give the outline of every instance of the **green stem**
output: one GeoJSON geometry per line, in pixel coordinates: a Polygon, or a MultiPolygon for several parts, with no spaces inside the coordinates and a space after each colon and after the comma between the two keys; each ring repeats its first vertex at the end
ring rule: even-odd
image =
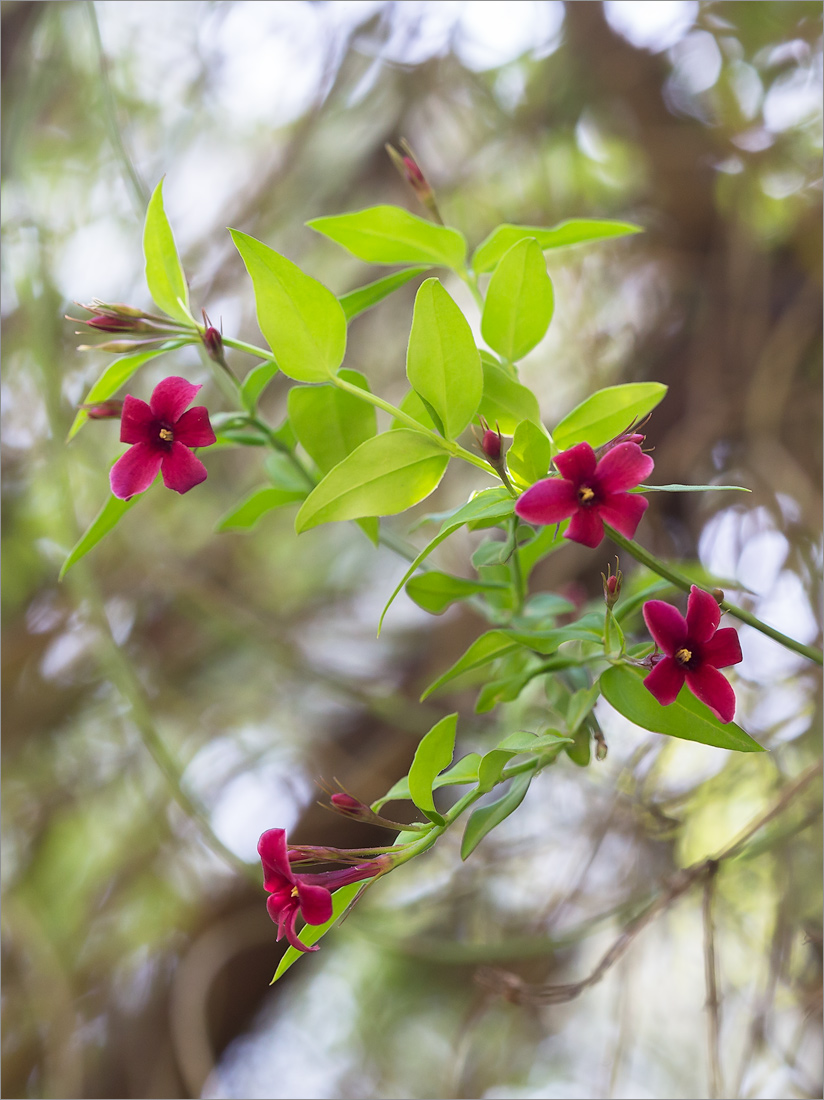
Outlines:
{"type": "Polygon", "coordinates": [[[224,345],[268,361],[274,361],[274,357],[271,351],[246,342],[224,336],[222,339],[224,345]]]}
{"type": "MultiPolygon", "coordinates": [[[[631,540],[627,539],[610,526],[605,524],[607,534],[614,542],[641,563],[685,592],[689,592],[693,584],[713,595],[712,589],[691,580],[662,562],[649,552],[631,540]]],[[[824,654],[817,648],[797,641],[764,623],[751,613],[723,599],[720,605],[723,610],[727,611],[736,618],[790,649],[820,665],[824,664],[824,654]]]]}
{"type": "Polygon", "coordinates": [[[479,289],[476,274],[469,268],[464,266],[456,272],[469,289],[480,311],[483,312],[484,305],[484,301],[479,289]]]}
{"type": "Polygon", "coordinates": [[[513,552],[511,556],[510,570],[513,594],[515,599],[515,606],[513,610],[513,616],[520,614],[523,608],[525,592],[517,541],[517,531],[519,520],[518,515],[513,515],[510,524],[510,537],[513,543],[513,552]]]}

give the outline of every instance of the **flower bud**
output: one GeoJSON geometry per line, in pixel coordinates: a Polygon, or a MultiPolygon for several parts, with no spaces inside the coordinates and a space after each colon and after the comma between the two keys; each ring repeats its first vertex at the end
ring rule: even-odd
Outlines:
{"type": "Polygon", "coordinates": [[[113,399],[96,403],[79,405],[78,408],[86,412],[88,417],[92,419],[120,418],[122,413],[124,401],[113,399]]]}
{"type": "Polygon", "coordinates": [[[623,575],[619,567],[618,559],[616,556],[616,571],[614,575],[611,572],[611,568],[608,564],[607,574],[601,573],[605,601],[609,609],[612,609],[619,600],[623,578],[623,575]]]}
{"type": "Polygon", "coordinates": [[[427,208],[435,219],[443,225],[443,222],[437,207],[433,190],[420,167],[411,149],[405,139],[401,139],[403,155],[389,144],[385,145],[386,150],[399,173],[411,187],[419,201],[427,208]]]}
{"type": "Polygon", "coordinates": [[[369,807],[347,792],[342,791],[333,793],[330,797],[330,802],[335,809],[342,814],[353,817],[360,818],[365,814],[371,815],[371,811],[369,807]]]}

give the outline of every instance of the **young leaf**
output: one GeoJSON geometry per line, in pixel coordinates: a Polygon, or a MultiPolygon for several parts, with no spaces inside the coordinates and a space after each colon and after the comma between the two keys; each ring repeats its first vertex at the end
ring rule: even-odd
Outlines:
{"type": "MultiPolygon", "coordinates": [[[[186,341],[171,341],[158,348],[122,357],[111,363],[90,389],[84,399],[83,404],[94,404],[109,399],[130,379],[143,364],[157,356],[176,349],[186,341]]],[[[71,440],[89,419],[87,411],[81,408],[75,417],[67,437],[67,442],[71,440]]]]}
{"type": "Polygon", "coordinates": [[[487,354],[480,352],[483,372],[483,394],[478,413],[485,418],[490,425],[497,425],[503,434],[512,435],[521,421],[529,421],[541,428],[541,418],[538,402],[534,394],[505,371],[503,367],[487,354]]]}
{"type": "Polygon", "coordinates": [[[476,713],[487,713],[493,710],[499,703],[512,701],[518,698],[525,687],[535,676],[531,668],[517,674],[486,682],[478,695],[474,709],[476,713]]]}
{"type": "Polygon", "coordinates": [[[253,367],[246,376],[241,387],[241,396],[245,407],[253,413],[262,394],[267,386],[277,373],[279,365],[273,360],[266,360],[253,367]]]}
{"type": "Polygon", "coordinates": [[[308,487],[303,490],[287,490],[270,486],[264,486],[254,490],[225,514],[218,522],[215,529],[219,532],[234,530],[249,530],[268,512],[279,507],[304,499],[308,492],[308,487]]]}
{"type": "Polygon", "coordinates": [[[685,684],[674,703],[663,707],[643,685],[642,675],[627,667],[615,666],[601,673],[600,682],[602,694],[617,711],[637,725],[652,731],[721,748],[745,752],[761,752],[763,748],[734,723],[722,724],[705,705],[695,698],[685,684]]]}
{"type": "Polygon", "coordinates": [[[481,320],[481,332],[487,344],[511,363],[519,360],[537,345],[545,335],[552,317],[554,305],[553,287],[546,269],[546,263],[538,243],[533,239],[527,238],[513,245],[496,266],[488,287],[481,320]]]}
{"type": "Polygon", "coordinates": [[[187,324],[194,324],[189,308],[188,287],[169,224],[164,209],[162,193],[163,179],[155,189],[148,206],[143,239],[147,285],[153,300],[160,310],[170,316],[187,324]]]}
{"type": "Polygon", "coordinates": [[[395,291],[416,276],[428,270],[428,265],[408,268],[377,280],[373,282],[340,296],[339,300],[348,322],[367,310],[379,303],[395,291]]]}
{"type": "Polygon", "coordinates": [[[506,584],[493,584],[468,580],[437,571],[432,571],[410,579],[406,585],[407,595],[419,606],[432,614],[441,614],[454,602],[465,599],[490,589],[506,588],[506,584]]]}
{"type": "Polygon", "coordinates": [[[461,849],[461,859],[465,861],[485,836],[511,814],[520,805],[524,798],[534,775],[534,771],[527,771],[516,776],[512,781],[508,791],[500,798],[490,805],[477,808],[470,817],[463,835],[461,849]]]}
{"type": "Polygon", "coordinates": [[[516,754],[525,753],[541,753],[554,750],[566,743],[571,743],[572,739],[564,736],[557,731],[548,729],[539,735],[526,731],[517,731],[509,735],[500,742],[497,748],[508,750],[516,754]]]}
{"type": "Polygon", "coordinates": [[[481,792],[486,793],[493,789],[501,779],[506,764],[518,753],[513,750],[506,750],[498,747],[485,754],[480,763],[478,770],[478,787],[481,792]]]}
{"type": "Polygon", "coordinates": [[[422,284],[417,293],[407,355],[407,375],[413,388],[434,410],[443,425],[447,438],[454,439],[463,431],[477,410],[483,391],[483,374],[478,351],[469,325],[460,309],[436,279],[432,278],[422,284]]]}
{"type": "Polygon", "coordinates": [[[296,519],[296,529],[298,533],[323,523],[364,517],[392,515],[403,511],[425,498],[437,487],[446,469],[448,457],[431,437],[407,428],[381,434],[365,441],[327,474],[305,501],[296,519]]]}
{"type": "Polygon", "coordinates": [[[430,820],[439,825],[444,825],[444,818],[435,810],[433,798],[433,785],[436,778],[451,762],[454,751],[458,714],[454,713],[440,720],[423,738],[417,748],[408,776],[410,796],[415,805],[430,820]]]}
{"type": "Polygon", "coordinates": [[[379,264],[436,264],[456,269],[462,267],[466,254],[466,241],[457,230],[436,225],[401,208],[390,205],[380,205],[357,212],[317,218],[305,223],[311,228],[339,244],[361,260],[379,264]]]}
{"type": "Polygon", "coordinates": [[[531,420],[524,420],[516,426],[512,444],[506,454],[507,467],[513,476],[521,483],[528,486],[547,476],[552,453],[551,443],[545,433],[531,420]]]}
{"type": "Polygon", "coordinates": [[[472,267],[477,274],[490,271],[513,245],[527,238],[535,238],[541,250],[570,246],[591,241],[641,232],[641,228],[629,223],[596,219],[572,219],[551,228],[523,226],[504,224],[497,227],[477,248],[472,259],[472,267]]]}
{"type": "MultiPolygon", "coordinates": [[[[436,777],[432,784],[432,790],[451,785],[465,785],[476,782],[478,777],[478,768],[481,758],[479,754],[474,752],[466,755],[450,768],[436,777]]],[[[411,799],[407,775],[394,784],[392,788],[381,798],[372,803],[371,808],[376,814],[389,801],[411,799]]]]}
{"type": "Polygon", "coordinates": [[[121,500],[111,494],[98,514],[67,556],[61,568],[58,579],[62,580],[68,570],[110,532],[130,508],[134,506],[143,494],[137,494],[126,500],[121,500]]]}
{"type": "Polygon", "coordinates": [[[267,341],[282,372],[297,381],[310,382],[324,382],[334,375],[344,358],[346,343],[346,317],[336,297],[322,284],[304,273],[295,264],[252,237],[235,230],[229,230],[253,282],[259,327],[267,341]]]}
{"type": "Polygon", "coordinates": [[[594,448],[610,441],[627,428],[633,420],[643,417],[658,405],[667,393],[667,386],[656,382],[642,382],[611,386],[595,392],[564,417],[552,433],[557,450],[563,451],[585,440],[594,448]]]}
{"type": "MultiPolygon", "coordinates": [[[[332,916],[326,923],[319,925],[313,925],[305,924],[300,934],[300,941],[310,948],[325,935],[347,910],[361,890],[365,889],[370,879],[345,886],[332,893],[332,916]]],[[[281,958],[270,985],[276,981],[299,959],[307,954],[298,950],[290,945],[281,958]]]]}
{"type": "MultiPolygon", "coordinates": [[[[322,473],[326,473],[339,463],[358,446],[375,435],[377,430],[375,407],[332,385],[296,386],[291,389],[288,396],[288,411],[289,421],[296,436],[322,473]]],[[[339,376],[369,393],[369,383],[363,375],[354,370],[341,370],[339,376]]]]}
{"type": "Polygon", "coordinates": [[[511,634],[502,630],[491,630],[483,634],[471,644],[462,656],[445,672],[426,688],[420,698],[423,702],[431,694],[461,674],[483,666],[519,648],[520,644],[511,634]]]}
{"type": "Polygon", "coordinates": [[[441,529],[413,561],[397,585],[383,609],[379,620],[378,633],[379,635],[385,615],[397,595],[415,571],[430,553],[443,541],[462,526],[486,519],[505,519],[512,514],[515,502],[505,488],[494,488],[479,492],[448,518],[444,519],[441,529]]]}

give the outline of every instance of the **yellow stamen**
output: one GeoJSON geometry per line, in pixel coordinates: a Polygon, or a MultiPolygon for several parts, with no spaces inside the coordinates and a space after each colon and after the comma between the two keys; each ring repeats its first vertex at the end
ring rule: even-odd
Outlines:
{"type": "Polygon", "coordinates": [[[676,651],[675,656],[676,660],[683,664],[687,664],[692,658],[692,652],[683,647],[676,651]]]}
{"type": "Polygon", "coordinates": [[[590,487],[584,486],[578,489],[578,498],[581,503],[587,503],[593,499],[595,495],[594,491],[590,487]]]}
{"type": "Polygon", "coordinates": [[[298,897],[298,887],[294,886],[292,889],[290,896],[294,898],[298,897]]]}
{"type": "Polygon", "coordinates": [[[159,432],[159,436],[161,440],[166,441],[173,441],[174,438],[173,433],[171,430],[165,428],[161,428],[159,432]]]}

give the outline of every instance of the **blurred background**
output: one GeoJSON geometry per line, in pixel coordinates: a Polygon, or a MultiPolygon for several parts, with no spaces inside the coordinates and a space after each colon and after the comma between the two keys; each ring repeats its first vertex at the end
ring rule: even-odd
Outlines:
{"type": "MultiPolygon", "coordinates": [[[[77,350],[72,303],[98,298],[152,308],[143,282],[141,236],[147,197],[160,178],[193,298],[230,335],[259,343],[250,284],[224,227],[253,233],[341,293],[378,275],[302,225],[308,218],[390,201],[419,212],[383,149],[407,137],[436,189],[443,215],[476,245],[498,221],[548,226],[575,215],[635,220],[644,235],[548,254],[557,310],[548,335],[522,366],[550,425],[597,386],[655,378],[671,388],[647,429],[659,482],[742,483],[753,494],[655,494],[638,538],[660,556],[694,560],[743,589],[733,597],[794,638],[821,645],[821,4],[817,2],[530,1],[8,2],[2,3],[3,457],[3,1095],[7,1097],[816,1097],[821,1095],[821,794],[811,771],[821,755],[819,670],[748,627],[739,630],[746,660],[732,671],[740,724],[771,751],[743,756],[645,733],[598,704],[610,755],[581,769],[565,757],[534,782],[522,807],[463,864],[452,840],[380,883],[322,949],[269,988],[279,954],[254,853],[262,829],[285,826],[294,841],[345,846],[382,842],[370,831],[320,809],[321,783],[336,780],[370,801],[406,772],[418,738],[444,712],[461,710],[461,752],[488,747],[503,731],[541,726],[541,691],[488,715],[473,715],[471,691],[417,703],[421,689],[484,628],[469,608],[429,618],[402,595],[377,642],[376,620],[404,565],[349,524],[293,535],[294,507],[271,513],[250,533],[214,534],[220,516],[265,476],[255,447],[207,450],[208,482],[184,497],[156,489],[60,584],[60,562],[107,497],[109,464],[120,452],[117,422],[92,422],[66,446],[75,407],[112,356],[77,350]],[[672,899],[600,981],[562,1004],[511,995],[515,986],[583,980],[638,911],[678,870],[715,853],[773,805],[782,810],[717,877],[713,914],[720,1008],[715,1040],[708,1039],[701,888],[672,899]]],[[[415,281],[352,325],[348,358],[390,400],[401,394],[415,281]]],[[[611,546],[592,552],[570,544],[535,575],[533,587],[596,600],[611,546]]],[[[127,390],[145,399],[161,376],[184,373],[213,412],[227,407],[199,353],[192,348],[144,368],[127,390]]],[[[452,507],[483,482],[452,471],[425,510],[452,507]]],[[[440,565],[468,576],[473,535],[446,543],[440,565]]],[[[273,425],[285,416],[286,379],[275,380],[261,406],[273,425]]],[[[471,301],[445,279],[478,328],[471,301]]],[[[409,516],[388,525],[406,536],[409,516]]]]}

